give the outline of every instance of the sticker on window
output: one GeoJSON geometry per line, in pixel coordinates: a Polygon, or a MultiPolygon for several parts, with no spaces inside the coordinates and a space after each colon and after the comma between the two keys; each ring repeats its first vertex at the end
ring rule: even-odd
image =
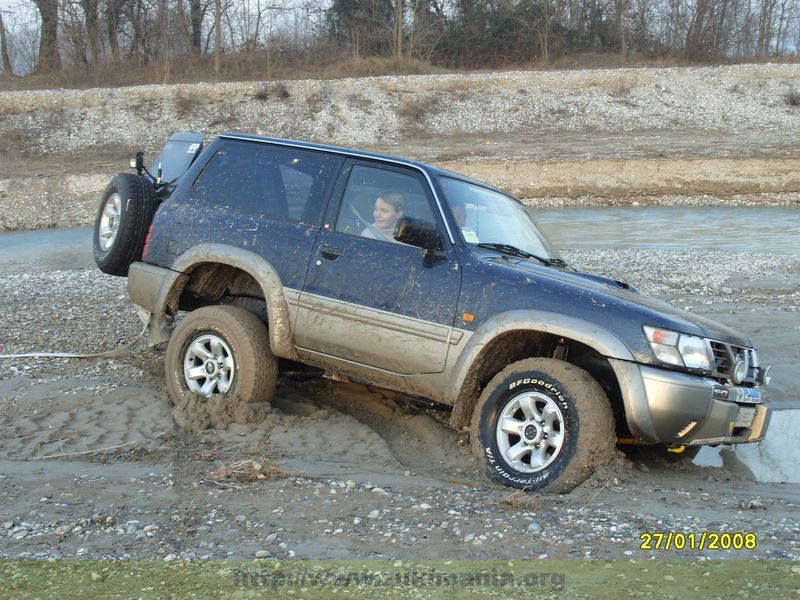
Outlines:
{"type": "Polygon", "coordinates": [[[474,231],[467,229],[462,229],[462,234],[464,238],[467,243],[475,244],[479,243],[479,239],[477,235],[474,231]]]}

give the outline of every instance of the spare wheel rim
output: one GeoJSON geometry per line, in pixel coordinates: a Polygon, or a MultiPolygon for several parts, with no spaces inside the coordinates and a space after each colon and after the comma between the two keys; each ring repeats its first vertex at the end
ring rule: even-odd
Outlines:
{"type": "Polygon", "coordinates": [[[101,248],[105,253],[112,247],[116,238],[119,229],[122,201],[120,195],[115,191],[105,202],[101,216],[98,231],[98,240],[101,248]]]}

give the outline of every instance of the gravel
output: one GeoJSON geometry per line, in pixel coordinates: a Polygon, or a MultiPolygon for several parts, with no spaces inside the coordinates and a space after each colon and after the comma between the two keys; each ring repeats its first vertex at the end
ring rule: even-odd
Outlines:
{"type": "MultiPolygon", "coordinates": [[[[655,483],[651,496],[660,498],[666,508],[654,515],[637,509],[646,501],[636,475],[624,470],[606,481],[591,481],[579,499],[565,497],[519,496],[509,503],[507,493],[493,489],[453,486],[449,489],[418,488],[389,490],[380,507],[385,520],[364,522],[347,516],[376,501],[364,487],[346,488],[341,480],[296,478],[272,485],[261,484],[239,489],[215,489],[203,481],[195,482],[206,493],[192,497],[188,483],[181,485],[179,506],[159,508],[154,506],[86,508],[73,511],[84,516],[52,519],[36,507],[5,522],[5,541],[0,537],[0,558],[160,558],[170,560],[253,557],[267,560],[325,554],[348,539],[352,558],[386,559],[415,549],[414,556],[421,559],[462,557],[481,558],[598,558],[630,556],[638,548],[641,531],[757,530],[762,549],[713,552],[673,551],[671,558],[770,558],[796,561],[800,554],[794,545],[800,530],[796,517],[786,517],[797,507],[787,500],[763,497],[752,498],[734,488],[728,499],[714,499],[709,492],[671,486],[675,482],[655,483]],[[252,503],[257,498],[263,509],[252,509],[245,528],[233,528],[236,496],[252,503]],[[319,505],[318,491],[337,485],[343,495],[338,512],[319,505]],[[422,515],[407,509],[422,494],[451,509],[422,515]],[[277,502],[293,502],[293,512],[280,522],[268,514],[277,502]],[[740,507],[747,501],[762,503],[766,510],[752,510],[740,507]],[[448,548],[440,557],[430,551],[434,543],[448,548]],[[687,502],[701,505],[692,514],[684,509],[687,502]],[[629,509],[614,499],[623,497],[632,503],[629,509]],[[719,504],[716,514],[702,504],[719,504]],[[613,485],[614,493],[605,493],[603,483],[613,485]],[[313,513],[332,515],[328,518],[309,518],[313,513]]],[[[74,492],[68,494],[73,503],[85,500],[93,485],[112,483],[111,479],[74,478],[74,492]]],[[[147,492],[163,483],[163,478],[144,477],[129,482],[147,492]]],[[[714,491],[715,475],[705,475],[702,485],[714,491]]]]}
{"type": "Polygon", "coordinates": [[[4,128],[24,136],[29,153],[64,153],[89,148],[141,147],[156,151],[168,131],[195,130],[211,135],[232,130],[349,145],[369,145],[396,140],[411,132],[432,136],[468,135],[482,132],[611,131],[690,129],[702,131],[757,132],[762,138],[799,130],[800,114],[786,99],[800,77],[800,64],[767,64],[693,68],[654,68],[452,74],[315,81],[257,82],[155,86],[110,89],[29,91],[5,93],[0,100],[0,114],[5,115],[4,128]]]}
{"type": "MultiPolygon", "coordinates": [[[[219,483],[208,479],[209,462],[263,448],[257,425],[185,436],[171,433],[162,438],[166,447],[139,454],[112,453],[106,458],[79,463],[65,462],[44,479],[27,469],[5,469],[1,476],[0,553],[1,558],[143,558],[170,561],[231,558],[271,561],[287,558],[413,558],[418,559],[483,558],[506,559],[583,558],[800,559],[797,496],[786,485],[758,486],[724,469],[652,464],[642,470],[620,457],[568,496],[526,495],[486,484],[426,480],[401,469],[393,480],[371,480],[350,468],[342,477],[292,475],[268,481],[219,483]],[[668,553],[640,550],[642,532],[663,531],[757,531],[758,547],[752,550],[675,550],[668,553]]],[[[141,326],[127,298],[124,279],[105,276],[94,270],[0,276],[0,341],[6,353],[45,350],[91,352],[119,347],[137,335],[141,326]]],[[[684,304],[764,305],[776,310],[797,311],[800,304],[796,283],[800,257],[759,253],[740,254],[673,250],[571,250],[563,255],[575,267],[626,280],[643,291],[684,304]],[[766,277],[770,287],[755,285],[766,277]]],[[[163,391],[162,351],[149,349],[142,341],[130,354],[113,360],[21,359],[1,362],[0,383],[10,380],[0,401],[0,412],[16,404],[28,385],[68,378],[92,380],[83,397],[108,394],[108,387],[132,378],[163,391]]],[[[301,415],[319,411],[319,406],[302,400],[292,409],[301,415]]]]}

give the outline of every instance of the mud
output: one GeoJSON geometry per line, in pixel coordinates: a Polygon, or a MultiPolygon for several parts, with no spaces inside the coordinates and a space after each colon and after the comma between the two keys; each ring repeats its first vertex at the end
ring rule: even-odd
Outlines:
{"type": "Polygon", "coordinates": [[[179,405],[174,405],[171,412],[172,417],[177,425],[186,431],[195,432],[211,429],[228,429],[232,424],[245,425],[251,423],[259,423],[265,426],[272,412],[269,404],[262,404],[250,403],[235,396],[227,398],[213,397],[207,399],[199,396],[186,396],[179,405]]]}

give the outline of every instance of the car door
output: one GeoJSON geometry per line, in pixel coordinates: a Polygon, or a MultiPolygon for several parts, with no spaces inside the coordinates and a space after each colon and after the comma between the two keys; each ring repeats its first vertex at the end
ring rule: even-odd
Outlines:
{"type": "Polygon", "coordinates": [[[295,332],[295,342],[300,349],[400,374],[436,373],[444,370],[448,349],[453,340],[453,327],[461,280],[461,271],[449,241],[443,236],[443,252],[425,256],[421,249],[384,238],[373,223],[377,196],[402,199],[403,215],[432,222],[444,233],[440,215],[427,180],[418,170],[365,161],[353,161],[346,164],[336,188],[322,229],[316,240],[299,304],[295,332]]]}

